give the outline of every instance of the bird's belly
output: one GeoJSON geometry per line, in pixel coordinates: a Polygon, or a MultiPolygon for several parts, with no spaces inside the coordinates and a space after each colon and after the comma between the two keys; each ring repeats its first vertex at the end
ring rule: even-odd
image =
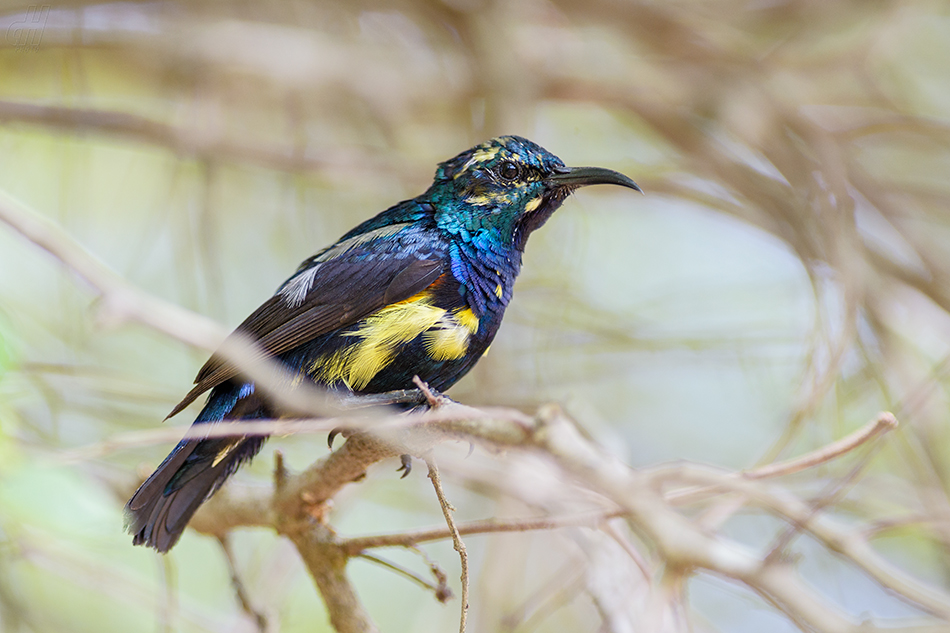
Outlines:
{"type": "Polygon", "coordinates": [[[465,374],[482,355],[494,333],[482,325],[469,307],[443,308],[434,304],[431,295],[421,293],[402,302],[390,305],[352,325],[328,335],[298,366],[317,382],[336,388],[342,387],[356,392],[373,393],[413,387],[412,378],[417,375],[438,390],[447,389],[465,374]]]}

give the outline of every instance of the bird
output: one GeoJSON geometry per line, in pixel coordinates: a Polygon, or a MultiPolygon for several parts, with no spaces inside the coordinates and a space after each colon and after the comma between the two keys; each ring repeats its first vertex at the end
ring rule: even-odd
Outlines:
{"type": "MultiPolygon", "coordinates": [[[[442,393],[466,374],[487,351],[500,326],[522,264],[522,254],[529,235],[544,224],[574,190],[587,185],[610,184],[643,192],[632,179],[616,171],[595,167],[567,167],[559,158],[526,138],[511,135],[490,139],[438,165],[432,184],[422,195],[398,203],[355,227],[331,245],[305,260],[271,297],[240,324],[232,335],[251,341],[263,355],[277,360],[300,381],[306,379],[333,392],[362,395],[414,388],[414,376],[442,393]]],[[[177,543],[195,511],[243,464],[259,453],[266,438],[259,435],[183,439],[136,491],[125,507],[127,528],[135,545],[146,545],[164,554],[177,543]]],[[[280,406],[224,356],[215,353],[200,370],[192,388],[167,416],[173,417],[206,392],[211,392],[193,425],[204,425],[280,417],[280,406]]]]}

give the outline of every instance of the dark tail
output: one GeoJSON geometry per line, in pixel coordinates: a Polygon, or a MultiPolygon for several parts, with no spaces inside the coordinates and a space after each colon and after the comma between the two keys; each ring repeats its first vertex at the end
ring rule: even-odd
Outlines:
{"type": "MultiPolygon", "coordinates": [[[[148,479],[137,490],[125,507],[127,529],[133,536],[133,545],[143,544],[165,553],[177,542],[190,519],[201,504],[212,495],[239,466],[259,452],[266,438],[258,437],[229,437],[200,440],[182,440],[148,479]]],[[[194,424],[201,424],[267,417],[262,402],[253,396],[253,386],[226,384],[215,389],[194,424]]]]}

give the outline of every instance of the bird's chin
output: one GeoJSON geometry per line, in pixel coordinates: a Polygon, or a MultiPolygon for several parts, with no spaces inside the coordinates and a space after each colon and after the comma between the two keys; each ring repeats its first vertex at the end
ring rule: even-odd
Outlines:
{"type": "Polygon", "coordinates": [[[525,212],[519,220],[515,238],[515,246],[519,251],[523,251],[528,236],[544,224],[562,204],[567,197],[573,192],[576,187],[566,186],[555,188],[545,193],[540,204],[535,209],[525,212]]]}

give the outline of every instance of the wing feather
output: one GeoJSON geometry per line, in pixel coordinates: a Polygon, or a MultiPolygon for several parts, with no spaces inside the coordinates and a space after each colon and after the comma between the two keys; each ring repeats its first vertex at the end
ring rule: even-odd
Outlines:
{"type": "MultiPolygon", "coordinates": [[[[333,247],[324,252],[334,255],[330,260],[317,256],[309,261],[310,265],[301,267],[277,292],[239,325],[231,336],[241,335],[256,342],[262,356],[277,356],[316,338],[353,323],[385,306],[411,297],[435,282],[445,272],[439,251],[427,250],[408,255],[405,248],[397,243],[386,252],[373,247],[376,240],[365,240],[349,248],[333,247]]],[[[195,380],[195,386],[171,412],[168,417],[174,416],[205,392],[237,375],[239,369],[216,353],[202,367],[195,380]]],[[[383,234],[378,239],[385,239],[392,236],[383,234]]]]}

